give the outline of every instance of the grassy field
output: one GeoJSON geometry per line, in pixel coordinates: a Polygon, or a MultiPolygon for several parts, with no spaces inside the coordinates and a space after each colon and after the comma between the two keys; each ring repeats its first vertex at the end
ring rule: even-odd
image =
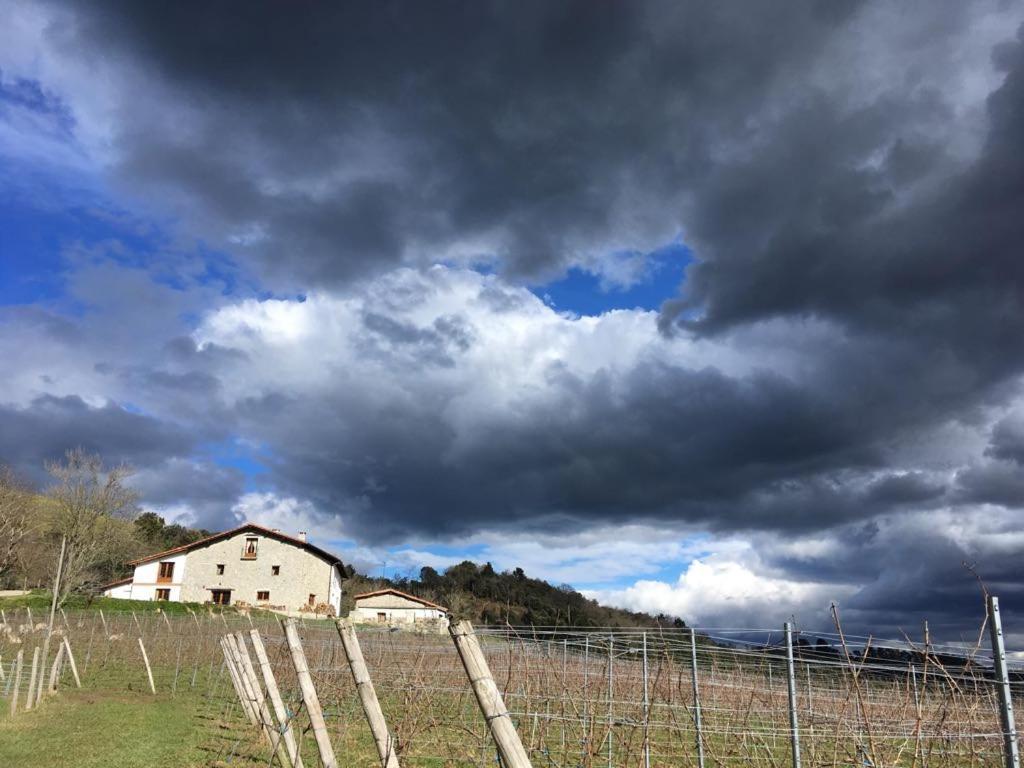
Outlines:
{"type": "MultiPolygon", "coordinates": [[[[63,606],[65,610],[81,610],[85,609],[100,610],[109,613],[132,612],[147,612],[159,610],[172,615],[186,615],[191,611],[206,612],[208,608],[217,612],[235,613],[236,609],[232,607],[208,606],[199,603],[165,602],[157,602],[149,600],[130,600],[101,597],[88,597],[81,595],[71,595],[63,606]]],[[[10,597],[0,597],[0,608],[6,610],[31,608],[37,620],[45,620],[50,609],[51,601],[51,594],[44,590],[33,590],[30,594],[10,597]]]]}
{"type": "MultiPolygon", "coordinates": [[[[57,628],[75,650],[85,690],[77,691],[66,673],[57,695],[45,699],[42,707],[5,722],[4,693],[0,684],[0,766],[266,766],[269,755],[267,742],[249,725],[222,660],[221,639],[230,631],[239,645],[254,651],[253,632],[265,651],[307,765],[316,765],[316,748],[289,650],[276,617],[235,613],[179,615],[71,610],[57,628]],[[140,639],[144,640],[157,695],[151,694],[140,639]]],[[[637,633],[524,633],[492,627],[480,630],[481,644],[526,748],[537,768],[644,768],[648,749],[651,768],[697,768],[688,634],[649,637],[649,648],[637,633]],[[651,652],[647,675],[640,653],[645,646],[651,652]]],[[[993,688],[977,671],[946,669],[930,660],[914,672],[867,670],[856,675],[832,658],[799,660],[797,703],[805,764],[825,768],[871,764],[888,768],[997,768],[1002,762],[993,688]]],[[[387,723],[397,738],[403,768],[483,768],[494,765],[494,749],[459,657],[448,636],[362,629],[358,635],[387,723]]],[[[709,764],[722,768],[778,768],[790,762],[790,735],[784,666],[776,654],[757,649],[701,645],[698,649],[705,750],[709,764]]],[[[337,631],[329,622],[302,622],[297,629],[336,753],[346,768],[372,768],[378,763],[337,631]]],[[[11,678],[13,655],[21,651],[27,665],[46,634],[7,611],[14,628],[0,634],[0,654],[11,678]]],[[[23,698],[29,682],[27,670],[19,683],[23,698]]]]}
{"type": "Polygon", "coordinates": [[[38,709],[21,714],[15,719],[0,719],[0,765],[24,768],[61,768],[65,766],[79,768],[151,768],[217,765],[210,760],[218,740],[231,739],[232,730],[221,726],[205,709],[199,697],[181,696],[174,698],[121,691],[69,691],[44,702],[38,709]]]}

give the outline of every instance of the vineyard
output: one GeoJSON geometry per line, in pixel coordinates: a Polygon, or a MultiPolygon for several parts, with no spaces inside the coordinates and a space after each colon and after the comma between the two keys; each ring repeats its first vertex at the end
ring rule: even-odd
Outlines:
{"type": "Polygon", "coordinates": [[[284,620],[269,615],[65,612],[42,659],[46,625],[22,610],[5,612],[0,630],[0,718],[30,718],[32,708],[46,707],[65,690],[142,691],[156,700],[177,699],[205,724],[204,762],[209,765],[510,766],[523,765],[584,768],[649,768],[653,766],[835,766],[932,768],[1009,765],[1014,728],[1004,725],[1003,690],[1024,694],[1019,671],[1011,668],[1003,686],[984,626],[973,644],[951,646],[906,638],[888,640],[836,634],[757,629],[666,629],[662,631],[454,626],[451,635],[350,627],[343,622],[284,620]]]}

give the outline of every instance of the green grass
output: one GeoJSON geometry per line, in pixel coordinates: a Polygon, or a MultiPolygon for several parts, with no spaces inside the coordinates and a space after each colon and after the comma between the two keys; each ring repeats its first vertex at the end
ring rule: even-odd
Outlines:
{"type": "Polygon", "coordinates": [[[200,716],[197,699],[190,697],[171,698],[124,692],[64,691],[59,696],[44,701],[38,709],[19,713],[13,720],[6,713],[0,721],[0,765],[24,768],[49,768],[67,766],[77,768],[153,768],[209,765],[210,756],[204,745],[210,741],[210,728],[200,716]]]}
{"type": "MultiPolygon", "coordinates": [[[[205,613],[208,607],[216,612],[236,613],[236,609],[232,606],[225,607],[204,605],[199,603],[189,603],[165,601],[133,600],[103,597],[92,598],[82,595],[72,594],[63,605],[64,610],[102,609],[105,613],[126,613],[131,611],[142,612],[160,610],[170,615],[187,614],[190,608],[193,612],[205,613]]],[[[0,608],[7,610],[30,608],[44,619],[48,614],[51,602],[51,594],[44,590],[34,590],[27,595],[0,598],[0,608]]]]}

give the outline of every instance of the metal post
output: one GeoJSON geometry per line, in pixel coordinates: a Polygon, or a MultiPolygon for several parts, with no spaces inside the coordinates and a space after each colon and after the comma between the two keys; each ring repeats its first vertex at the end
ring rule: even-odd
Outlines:
{"type": "Polygon", "coordinates": [[[642,635],[643,685],[643,746],[644,762],[645,768],[650,768],[649,714],[650,709],[649,704],[649,679],[647,645],[647,634],[645,631],[642,635]]]}
{"type": "Polygon", "coordinates": [[[1013,709],[1012,697],[1006,662],[1006,657],[998,601],[997,596],[989,595],[988,604],[995,679],[998,690],[1001,709],[1002,733],[1003,731],[1005,768],[1020,768],[1019,748],[1013,709]]]}
{"type": "Polygon", "coordinates": [[[608,739],[607,762],[608,768],[612,768],[613,762],[613,672],[614,646],[614,636],[609,634],[608,669],[608,739]]]}
{"type": "Polygon", "coordinates": [[[701,709],[698,678],[697,655],[697,647],[695,630],[691,627],[690,631],[691,647],[691,667],[693,698],[693,713],[695,729],[695,735],[698,763],[698,768],[704,768],[705,764],[704,746],[703,742],[701,709]]]}
{"type": "Polygon", "coordinates": [[[589,635],[585,636],[584,657],[583,680],[583,734],[584,752],[587,754],[590,741],[589,736],[588,720],[589,700],[588,682],[589,672],[589,635]]]}
{"type": "Polygon", "coordinates": [[[790,622],[785,622],[785,634],[787,658],[787,672],[789,707],[792,753],[792,762],[793,768],[801,768],[801,760],[797,706],[797,699],[792,634],[792,626],[790,622]]]}

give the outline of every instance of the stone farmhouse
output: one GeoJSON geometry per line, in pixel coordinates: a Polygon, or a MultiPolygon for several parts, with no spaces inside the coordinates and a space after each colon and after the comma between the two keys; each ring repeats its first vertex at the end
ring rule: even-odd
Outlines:
{"type": "Polygon", "coordinates": [[[150,555],[128,563],[134,567],[133,577],[106,586],[104,594],[114,598],[245,605],[289,612],[311,612],[340,614],[344,565],[339,558],[307,542],[303,531],[296,538],[251,522],[183,546],[150,555]]]}
{"type": "Polygon", "coordinates": [[[400,626],[418,625],[426,628],[443,628],[447,626],[447,608],[392,588],[390,588],[354,595],[354,607],[348,616],[353,622],[400,626]]]}

